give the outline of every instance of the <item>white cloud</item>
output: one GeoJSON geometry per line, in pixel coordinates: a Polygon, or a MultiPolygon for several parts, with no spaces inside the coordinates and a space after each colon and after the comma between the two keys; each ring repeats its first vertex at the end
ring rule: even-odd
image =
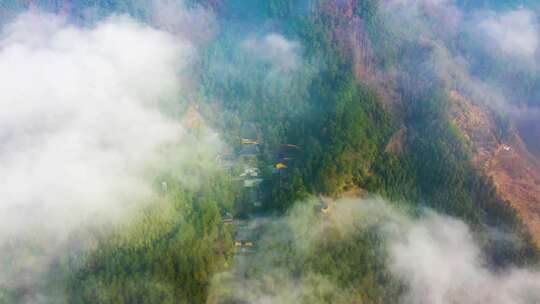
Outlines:
{"type": "MultiPolygon", "coordinates": [[[[111,17],[92,28],[82,28],[70,25],[58,16],[33,12],[23,14],[4,28],[0,38],[0,205],[0,266],[12,255],[23,259],[25,255],[21,252],[3,252],[8,242],[30,236],[43,246],[40,256],[12,265],[18,276],[35,276],[65,243],[71,233],[87,225],[99,223],[118,223],[153,196],[152,181],[148,173],[158,166],[167,166],[167,161],[175,162],[200,157],[192,154],[208,152],[202,146],[211,146],[215,151],[219,146],[215,137],[198,139],[189,135],[179,122],[163,110],[179,106],[179,96],[186,95],[189,88],[187,69],[196,53],[189,39],[151,28],[124,16],[111,17]],[[164,159],[163,153],[169,149],[174,153],[175,160],[164,159]],[[189,148],[178,147],[181,141],[189,141],[189,148]]],[[[0,286],[16,281],[6,267],[0,273],[0,286]]]]}
{"type": "Polygon", "coordinates": [[[538,26],[534,12],[526,9],[511,11],[500,14],[491,13],[478,23],[478,28],[504,53],[511,56],[522,57],[528,59],[534,58],[536,54],[539,42],[538,35],[538,26]]]}
{"type": "Polygon", "coordinates": [[[193,42],[200,43],[209,40],[213,35],[216,30],[215,18],[212,12],[201,7],[195,7],[188,10],[184,0],[152,0],[152,18],[153,24],[159,28],[188,39],[193,42]]]}
{"type": "Polygon", "coordinates": [[[442,304],[465,303],[475,304],[486,303],[502,304],[511,303],[519,304],[536,303],[540,300],[540,274],[522,269],[511,269],[504,273],[495,273],[484,264],[481,251],[471,234],[467,226],[461,221],[429,212],[424,218],[414,222],[412,226],[403,230],[389,245],[391,258],[390,267],[391,271],[405,282],[409,289],[404,298],[402,303],[419,303],[442,304]]]}
{"type": "Polygon", "coordinates": [[[291,41],[278,34],[272,33],[264,36],[264,37],[257,39],[249,39],[243,42],[243,49],[256,59],[267,61],[272,63],[277,70],[281,71],[288,71],[298,69],[300,62],[300,54],[299,56],[300,47],[299,42],[291,41]]]}
{"type": "Polygon", "coordinates": [[[465,222],[426,210],[420,217],[413,217],[380,199],[346,199],[332,204],[329,213],[323,216],[314,211],[314,205],[306,202],[296,205],[287,216],[262,223],[261,237],[256,240],[258,251],[251,257],[238,257],[239,263],[231,272],[217,275],[211,290],[211,296],[226,299],[230,297],[244,300],[250,303],[294,303],[298,302],[325,303],[331,298],[333,303],[350,303],[358,300],[358,291],[341,287],[331,279],[331,275],[311,271],[309,267],[299,272],[294,268],[287,267],[287,261],[317,253],[317,243],[327,238],[326,232],[332,228],[342,239],[366,231],[377,231],[381,238],[381,247],[372,249],[388,252],[387,270],[406,287],[399,299],[400,304],[453,304],[457,303],[478,304],[483,303],[506,304],[531,304],[540,302],[540,272],[521,268],[510,268],[496,272],[485,263],[483,252],[465,222]]]}
{"type": "Polygon", "coordinates": [[[0,83],[2,94],[0,105],[4,110],[0,112],[0,136],[2,143],[0,154],[0,191],[2,199],[0,229],[2,235],[35,223],[37,219],[60,213],[62,217],[47,225],[63,225],[68,222],[76,223],[82,216],[106,208],[114,208],[117,201],[137,199],[149,191],[140,177],[147,162],[156,156],[156,149],[162,144],[175,140],[182,132],[181,127],[161,113],[157,105],[160,100],[173,98],[177,94],[176,71],[187,63],[178,58],[189,56],[193,51],[189,45],[179,43],[169,36],[138,24],[126,18],[112,19],[92,29],[81,29],[65,25],[56,17],[49,15],[25,14],[5,29],[0,56],[0,83]],[[23,208],[28,213],[22,221],[20,212],[23,208]]]}
{"type": "Polygon", "coordinates": [[[381,11],[387,17],[386,21],[390,22],[393,28],[399,31],[401,35],[410,35],[415,38],[418,34],[429,35],[436,33],[440,35],[444,35],[458,32],[463,18],[463,13],[456,5],[454,0],[389,0],[382,2],[381,11]],[[426,19],[432,20],[426,24],[426,19]]]}

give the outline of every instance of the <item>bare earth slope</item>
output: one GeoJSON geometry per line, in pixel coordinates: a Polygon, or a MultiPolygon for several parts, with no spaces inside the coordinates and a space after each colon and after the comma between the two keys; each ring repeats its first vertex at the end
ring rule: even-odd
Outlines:
{"type": "Polygon", "coordinates": [[[507,201],[515,208],[529,230],[537,247],[540,248],[540,170],[534,158],[529,152],[517,134],[513,137],[512,142],[503,142],[497,135],[497,126],[489,110],[484,106],[474,104],[462,96],[457,92],[453,91],[450,95],[454,104],[450,115],[454,124],[463,134],[473,153],[475,165],[482,169],[486,175],[492,178],[496,186],[498,193],[503,200],[507,201]]]}

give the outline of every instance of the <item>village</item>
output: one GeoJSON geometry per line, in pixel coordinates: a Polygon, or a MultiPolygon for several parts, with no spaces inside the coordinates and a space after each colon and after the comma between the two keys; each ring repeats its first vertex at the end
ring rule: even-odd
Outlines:
{"type": "MultiPolygon", "coordinates": [[[[265,209],[263,205],[263,194],[260,186],[264,179],[260,168],[261,164],[259,160],[261,137],[261,133],[254,122],[246,121],[241,123],[237,137],[239,145],[236,149],[231,149],[218,155],[216,159],[219,168],[231,176],[233,180],[238,183],[244,193],[242,202],[236,205],[233,210],[223,211],[221,217],[224,225],[232,227],[234,231],[234,246],[236,250],[236,264],[246,266],[245,257],[254,254],[257,249],[256,239],[269,215],[265,213],[265,209]]],[[[285,143],[274,147],[273,160],[270,164],[264,164],[272,175],[279,175],[279,177],[286,177],[301,147],[291,143],[285,143]]],[[[190,103],[183,118],[183,124],[194,130],[204,129],[208,130],[206,122],[196,105],[190,103]]],[[[319,195],[318,197],[319,203],[316,208],[317,212],[324,216],[329,214],[333,203],[333,199],[319,195]]],[[[166,194],[169,186],[166,181],[161,181],[161,192],[166,194]]],[[[217,132],[212,134],[218,136],[217,132]]],[[[246,267],[238,267],[241,269],[246,267]]]]}
{"type": "MultiPolygon", "coordinates": [[[[262,190],[260,186],[264,179],[261,173],[259,158],[261,135],[255,124],[251,122],[243,122],[240,129],[239,139],[241,146],[237,152],[223,155],[219,157],[219,166],[230,173],[237,182],[243,187],[248,203],[236,208],[234,212],[225,212],[222,216],[223,224],[232,226],[234,230],[235,261],[238,280],[242,281],[247,278],[249,269],[253,262],[253,257],[258,249],[257,238],[262,232],[266,222],[271,218],[265,213],[262,198],[262,190]]],[[[275,175],[286,176],[294,161],[295,154],[300,148],[293,144],[287,143],[276,147],[273,154],[274,160],[268,167],[268,171],[275,175]]],[[[317,211],[323,216],[330,212],[331,199],[320,196],[317,211]]]]}

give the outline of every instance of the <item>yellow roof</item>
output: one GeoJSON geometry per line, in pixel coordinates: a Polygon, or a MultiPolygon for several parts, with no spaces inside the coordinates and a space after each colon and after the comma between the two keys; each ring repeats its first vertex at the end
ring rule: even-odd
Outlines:
{"type": "Polygon", "coordinates": [[[277,163],[275,167],[277,168],[275,169],[279,169],[279,170],[287,168],[287,166],[285,164],[281,163],[277,163]]]}

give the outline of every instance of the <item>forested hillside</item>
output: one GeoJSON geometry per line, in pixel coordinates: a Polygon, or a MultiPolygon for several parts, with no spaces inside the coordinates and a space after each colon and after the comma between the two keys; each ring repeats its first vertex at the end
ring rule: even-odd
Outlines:
{"type": "Polygon", "coordinates": [[[0,303],[490,303],[535,303],[539,300],[538,249],[536,187],[520,182],[538,173],[539,81],[540,6],[534,1],[493,1],[272,0],[98,1],[5,1],[0,4],[0,69],[22,71],[13,76],[0,72],[7,102],[0,102],[12,115],[0,115],[0,141],[0,171],[7,172],[0,185],[6,224],[0,236],[0,303]],[[529,173],[509,186],[499,176],[519,169],[529,173]],[[501,161],[501,150],[514,153],[516,168],[501,161]],[[36,86],[35,92],[22,94],[22,89],[36,86]]]}

